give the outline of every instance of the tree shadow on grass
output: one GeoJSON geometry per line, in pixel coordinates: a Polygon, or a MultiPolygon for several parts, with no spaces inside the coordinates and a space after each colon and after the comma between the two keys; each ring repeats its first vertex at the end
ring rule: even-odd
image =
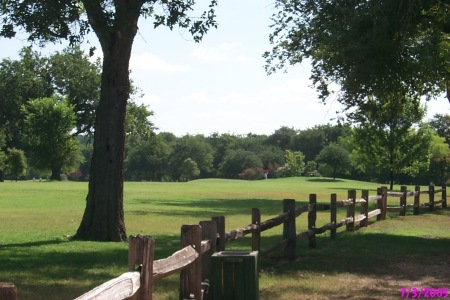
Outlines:
{"type": "MultiPolygon", "coordinates": [[[[312,182],[329,183],[333,183],[344,182],[345,180],[336,179],[336,180],[329,178],[312,178],[310,179],[306,179],[306,181],[312,182]]],[[[339,187],[329,186],[328,188],[322,187],[321,188],[321,189],[340,190],[347,191],[351,190],[355,190],[354,186],[352,187],[339,187]]],[[[375,195],[377,190],[374,188],[372,189],[368,189],[371,194],[375,195]]],[[[357,189],[355,189],[358,191],[361,191],[357,189]]]]}
{"type": "Polygon", "coordinates": [[[323,183],[332,182],[334,183],[339,182],[343,182],[344,180],[328,178],[310,178],[306,179],[306,181],[313,182],[319,182],[323,183]]]}
{"type": "Polygon", "coordinates": [[[55,239],[53,240],[46,240],[29,242],[21,243],[1,244],[0,245],[0,250],[8,248],[25,247],[23,248],[36,247],[52,245],[56,245],[66,242],[62,239],[55,239]]]}
{"type": "MultiPolygon", "coordinates": [[[[357,196],[358,198],[362,190],[360,189],[356,189],[353,187],[329,187],[328,189],[338,190],[347,191],[352,190],[356,190],[357,194],[357,196]]],[[[377,189],[367,189],[369,192],[369,196],[375,196],[377,191],[377,189]]],[[[340,194],[337,196],[341,195],[342,197],[342,194],[340,194]]]]}
{"type": "MultiPolygon", "coordinates": [[[[0,246],[0,282],[12,282],[18,287],[18,295],[21,300],[35,300],[44,299],[48,300],[73,299],[81,295],[95,287],[128,271],[127,267],[128,261],[128,243],[103,243],[75,241],[60,239],[45,240],[20,243],[5,244],[0,246]]],[[[164,235],[155,236],[155,259],[165,258],[180,249],[179,238],[174,240],[174,236],[164,235]]],[[[159,285],[160,289],[176,283],[173,278],[159,285]]],[[[173,289],[177,290],[176,284],[173,289]]]]}
{"type": "Polygon", "coordinates": [[[108,249],[108,251],[93,251],[88,247],[85,251],[72,249],[82,247],[80,242],[67,242],[54,241],[50,240],[20,244],[9,244],[0,248],[0,281],[12,282],[17,286],[20,299],[73,299],[92,288],[89,283],[106,281],[112,278],[110,271],[104,267],[120,265],[126,272],[127,264],[127,249],[108,249]]]}
{"type": "MultiPolygon", "coordinates": [[[[251,215],[251,208],[259,208],[263,214],[272,215],[276,215],[282,213],[282,200],[264,199],[210,199],[194,201],[173,201],[155,200],[137,199],[136,201],[140,204],[140,208],[137,210],[131,209],[127,210],[127,213],[140,216],[151,215],[158,215],[170,213],[171,216],[190,217],[195,217],[200,219],[209,219],[213,216],[217,216],[222,215],[226,216],[241,215],[251,215]],[[144,207],[148,203],[148,209],[144,207]]],[[[306,202],[297,201],[297,205],[302,205],[306,202]]],[[[128,207],[132,207],[130,204],[128,207]]]]}

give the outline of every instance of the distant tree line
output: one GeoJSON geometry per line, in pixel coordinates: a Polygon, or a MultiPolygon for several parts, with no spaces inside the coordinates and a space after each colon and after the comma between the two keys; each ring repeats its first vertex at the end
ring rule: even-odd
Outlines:
{"type": "MultiPolygon", "coordinates": [[[[209,135],[187,135],[178,137],[169,132],[159,132],[151,120],[153,113],[149,108],[131,99],[127,105],[124,173],[125,180],[133,181],[187,181],[198,178],[260,179],[299,176],[318,176],[337,177],[390,183],[392,189],[393,183],[440,184],[448,182],[450,174],[450,116],[437,114],[429,123],[423,123],[425,109],[405,96],[400,106],[398,101],[371,101],[366,109],[353,116],[352,123],[325,124],[305,129],[298,129],[282,126],[269,135],[248,134],[242,135],[214,133],[209,135]]],[[[87,180],[90,172],[90,162],[93,151],[91,140],[94,129],[94,118],[99,96],[100,62],[93,62],[79,48],[69,48],[45,58],[28,48],[23,48],[19,60],[4,59],[0,64],[0,179],[40,178],[82,180],[87,180]]],[[[138,89],[133,87],[133,98],[138,94],[138,89]]]]}
{"type": "Polygon", "coordinates": [[[450,130],[444,124],[450,125],[450,115],[436,115],[429,124],[415,123],[418,127],[398,128],[393,132],[386,128],[379,130],[346,124],[328,124],[300,130],[283,126],[269,135],[258,135],[254,134],[238,135],[214,133],[208,136],[200,135],[187,135],[179,137],[167,132],[156,133],[153,138],[138,145],[127,144],[128,150],[125,161],[125,176],[127,180],[144,181],[182,181],[197,178],[230,178],[255,179],[300,176],[318,176],[337,177],[391,183],[442,184],[448,181],[450,173],[450,150],[448,141],[450,130]]]}

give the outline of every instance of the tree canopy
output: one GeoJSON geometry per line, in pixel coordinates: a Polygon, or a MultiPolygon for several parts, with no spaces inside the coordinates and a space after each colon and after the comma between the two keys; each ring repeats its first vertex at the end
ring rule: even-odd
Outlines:
{"type": "Polygon", "coordinates": [[[320,98],[324,101],[332,94],[337,94],[339,100],[347,110],[366,102],[369,95],[381,98],[392,93],[407,95],[412,98],[431,97],[447,92],[447,97],[450,102],[450,20],[449,16],[450,8],[448,1],[432,0],[407,1],[397,0],[388,1],[376,0],[338,0],[334,1],[322,0],[277,0],[275,5],[278,12],[273,15],[273,31],[269,39],[274,46],[271,52],[267,52],[263,55],[267,60],[266,71],[270,73],[307,60],[312,64],[311,81],[319,92],[320,98]]]}
{"type": "Polygon", "coordinates": [[[384,101],[376,98],[371,99],[374,110],[363,118],[359,119],[359,124],[354,130],[355,152],[360,159],[360,163],[367,169],[374,169],[374,168],[388,172],[390,184],[392,190],[395,177],[401,174],[418,174],[420,170],[427,169],[429,162],[429,158],[431,143],[431,135],[426,125],[420,123],[425,111],[414,101],[406,97],[400,101],[384,101]]]}
{"type": "Polygon", "coordinates": [[[32,51],[30,47],[25,47],[19,53],[20,60],[3,59],[0,65],[0,125],[4,131],[6,146],[10,148],[22,148],[20,140],[20,136],[23,126],[23,116],[20,108],[30,100],[45,97],[50,97],[53,93],[49,80],[48,63],[48,58],[43,57],[37,52],[32,51]]]}
{"type": "Polygon", "coordinates": [[[169,158],[169,167],[172,173],[173,178],[185,179],[183,173],[186,168],[185,161],[188,159],[196,163],[196,167],[200,171],[199,175],[205,177],[211,172],[213,160],[213,150],[211,146],[202,135],[193,136],[187,135],[178,139],[173,148],[173,150],[169,158]]]}
{"type": "MultiPolygon", "coordinates": [[[[331,173],[334,180],[339,172],[344,172],[350,169],[350,161],[349,157],[350,153],[345,148],[340,145],[336,143],[331,143],[324,147],[320,152],[316,158],[316,161],[320,164],[324,164],[331,169],[331,173]]],[[[321,173],[325,175],[323,170],[327,168],[321,168],[321,173]]]]}
{"type": "Polygon", "coordinates": [[[49,97],[56,95],[66,98],[71,105],[76,116],[76,134],[93,134],[94,128],[95,109],[98,104],[101,73],[99,63],[91,63],[87,55],[82,52],[79,47],[68,47],[61,52],[57,52],[49,56],[44,56],[37,51],[33,51],[30,47],[25,47],[20,50],[18,60],[4,58],[0,64],[0,125],[4,130],[7,146],[11,148],[22,148],[21,139],[21,133],[24,127],[24,118],[21,107],[30,101],[35,99],[49,97]]]}
{"type": "Polygon", "coordinates": [[[51,170],[51,179],[56,180],[60,180],[61,171],[65,168],[69,169],[77,166],[81,160],[81,155],[76,137],[71,134],[71,132],[75,126],[75,115],[72,107],[68,104],[66,99],[59,99],[56,97],[50,97],[32,100],[22,107],[23,113],[25,117],[24,124],[24,139],[26,148],[32,157],[31,164],[38,169],[43,170],[51,170]]]}
{"type": "Polygon", "coordinates": [[[53,53],[50,58],[50,64],[49,71],[51,75],[52,84],[54,92],[67,98],[69,104],[73,106],[74,111],[76,115],[76,134],[84,134],[93,135],[94,131],[95,115],[95,110],[98,105],[100,94],[101,68],[101,62],[98,60],[92,63],[87,55],[78,47],[69,47],[60,52],[53,53]]]}
{"type": "Polygon", "coordinates": [[[8,171],[11,175],[11,176],[17,180],[20,177],[25,175],[26,174],[27,166],[27,161],[25,156],[24,151],[13,148],[12,149],[8,149],[8,157],[7,161],[8,171]]]}
{"type": "Polygon", "coordinates": [[[445,138],[441,137],[436,134],[433,135],[432,144],[430,162],[430,171],[434,176],[433,183],[440,185],[445,184],[450,176],[450,146],[445,142],[445,138]]]}
{"type": "Polygon", "coordinates": [[[223,177],[228,178],[237,178],[238,174],[246,168],[252,168],[257,167],[262,165],[262,161],[255,152],[250,151],[243,149],[233,150],[227,151],[227,154],[223,158],[223,160],[219,167],[220,173],[223,177]]]}
{"type": "Polygon", "coordinates": [[[447,144],[450,145],[450,115],[438,114],[437,113],[429,123],[431,127],[435,130],[438,135],[444,138],[447,144]]]}

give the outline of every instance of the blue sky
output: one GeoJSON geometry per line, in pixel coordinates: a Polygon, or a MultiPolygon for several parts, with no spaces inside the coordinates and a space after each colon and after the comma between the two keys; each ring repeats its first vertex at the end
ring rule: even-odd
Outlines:
{"type": "MultiPolygon", "coordinates": [[[[140,30],[135,39],[130,65],[132,78],[136,86],[142,89],[144,96],[137,102],[146,104],[155,114],[152,120],[160,131],[168,131],[180,136],[186,134],[203,134],[208,135],[213,132],[239,134],[255,133],[262,134],[270,134],[282,126],[286,126],[301,130],[320,124],[332,123],[340,106],[336,100],[332,98],[324,105],[319,103],[316,91],[310,87],[308,64],[291,67],[288,73],[279,72],[269,76],[264,71],[264,60],[261,54],[271,49],[268,38],[270,31],[270,17],[274,11],[272,0],[219,0],[219,6],[216,12],[219,25],[218,29],[213,29],[206,35],[201,43],[194,43],[188,32],[176,28],[172,31],[162,27],[154,30],[151,22],[142,20],[139,26],[140,30]]],[[[11,40],[1,39],[0,59],[7,57],[16,58],[18,51],[27,43],[16,39],[11,40]]],[[[449,113],[450,105],[443,97],[428,103],[429,116],[438,113],[449,113]]],[[[45,56],[58,47],[53,46],[41,51],[45,56]]],[[[93,45],[98,44],[94,37],[89,40],[93,45]]],[[[205,0],[200,0],[199,5],[205,7],[205,0]]],[[[102,55],[98,49],[96,55],[102,55]]],[[[85,44],[86,49],[90,46],[85,44]]]]}

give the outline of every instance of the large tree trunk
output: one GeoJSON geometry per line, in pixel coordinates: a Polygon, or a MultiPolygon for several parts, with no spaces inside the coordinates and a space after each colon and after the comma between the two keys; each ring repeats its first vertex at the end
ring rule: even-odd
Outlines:
{"type": "Polygon", "coordinates": [[[101,17],[97,15],[100,10],[96,7],[91,7],[92,2],[84,1],[92,25],[100,41],[104,57],[103,63],[101,93],[99,106],[96,112],[96,117],[93,154],[91,164],[89,182],[89,189],[86,201],[86,208],[75,238],[100,241],[122,241],[127,239],[124,220],[123,199],[123,167],[125,132],[125,123],[126,107],[129,96],[129,62],[133,40],[137,30],[137,22],[140,10],[138,6],[133,7],[131,3],[136,3],[135,1],[121,2],[116,12],[116,18],[121,19],[113,26],[124,25],[119,28],[103,24],[101,17]]]}
{"type": "Polygon", "coordinates": [[[77,238],[102,241],[120,241],[126,239],[123,206],[123,168],[124,146],[124,124],[128,94],[128,75],[123,77],[123,73],[128,74],[128,68],[118,63],[118,53],[112,53],[104,56],[102,82],[100,103],[96,113],[96,117],[93,155],[91,161],[89,180],[89,189],[86,201],[86,207],[82,221],[76,235],[77,238]]]}
{"type": "Polygon", "coordinates": [[[50,179],[53,180],[61,181],[61,169],[62,169],[60,165],[53,165],[52,167],[52,171],[50,179]]]}

